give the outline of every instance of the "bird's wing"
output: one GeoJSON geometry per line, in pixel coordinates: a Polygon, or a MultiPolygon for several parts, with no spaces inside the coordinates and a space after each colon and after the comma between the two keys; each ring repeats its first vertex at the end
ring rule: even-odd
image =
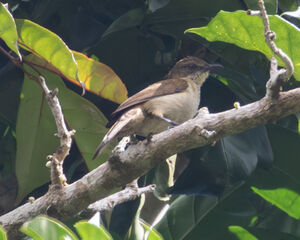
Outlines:
{"type": "Polygon", "coordinates": [[[163,80],[158,82],[151,85],[139,92],[129,98],[118,107],[112,114],[114,116],[121,112],[141,103],[145,102],[156,97],[178,93],[183,91],[188,88],[188,84],[187,80],[183,79],[166,79],[168,80],[163,80]]]}

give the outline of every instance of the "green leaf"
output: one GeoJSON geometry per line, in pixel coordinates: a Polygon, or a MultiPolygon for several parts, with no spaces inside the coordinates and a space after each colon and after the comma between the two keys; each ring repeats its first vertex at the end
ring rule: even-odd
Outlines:
{"type": "Polygon", "coordinates": [[[257,238],[250,233],[245,229],[243,227],[237,226],[229,226],[229,231],[236,235],[236,237],[240,240],[258,240],[257,238]]]}
{"type": "Polygon", "coordinates": [[[144,228],[146,232],[145,235],[145,239],[150,240],[163,240],[162,236],[154,229],[152,228],[145,222],[140,219],[140,223],[144,228]]]}
{"type": "Polygon", "coordinates": [[[44,59],[51,64],[64,75],[69,78],[76,79],[78,82],[78,67],[72,52],[63,41],[60,37],[55,34],[47,29],[37,24],[25,19],[18,19],[16,20],[18,35],[19,33],[19,45],[25,49],[44,59]]]}
{"type": "Polygon", "coordinates": [[[300,218],[300,195],[297,193],[289,189],[285,188],[280,188],[268,190],[269,189],[259,189],[255,187],[251,187],[253,191],[263,198],[276,206],[285,212],[292,217],[299,220],[300,218]]]}
{"type": "MultiPolygon", "coordinates": [[[[73,51],[73,53],[77,62],[79,70],[79,78],[84,84],[85,82],[86,89],[104,98],[108,99],[117,103],[121,103],[127,99],[127,90],[125,86],[121,80],[115,72],[111,68],[104,64],[100,62],[88,57],[81,53],[73,51]]],[[[78,82],[74,81],[72,82],[80,86],[78,82]]]]}
{"type": "Polygon", "coordinates": [[[66,226],[62,223],[55,219],[45,216],[39,216],[34,218],[34,219],[24,223],[21,228],[20,231],[31,237],[35,240],[51,240],[55,239],[62,240],[66,239],[73,240],[78,240],[77,236],[66,226]]]}
{"type": "Polygon", "coordinates": [[[74,226],[78,232],[82,240],[99,239],[104,240],[112,240],[112,239],[111,235],[107,232],[103,226],[97,227],[97,226],[86,221],[79,221],[81,222],[77,222],[74,226]]]}
{"type": "Polygon", "coordinates": [[[5,231],[1,226],[0,224],[0,240],[7,240],[7,236],[5,231]]]}
{"type": "MultiPolygon", "coordinates": [[[[259,51],[266,55],[270,59],[274,54],[267,45],[265,41],[263,24],[261,18],[257,16],[249,16],[243,11],[230,12],[220,11],[215,18],[213,18],[207,26],[199,28],[192,28],[185,31],[188,33],[194,33],[203,37],[210,41],[221,41],[234,44],[240,47],[248,50],[259,51]]],[[[300,40],[300,33],[298,29],[278,16],[269,16],[271,30],[273,30],[276,34],[276,45],[280,48],[290,57],[293,62],[295,67],[295,71],[294,75],[297,80],[300,81],[300,49],[297,47],[300,40]]],[[[279,65],[284,66],[281,60],[279,60],[279,65]]]]}
{"type": "MultiPolygon", "coordinates": [[[[74,51],[72,51],[78,65],[79,74],[79,78],[85,85],[85,89],[94,93],[104,98],[108,99],[117,103],[121,103],[127,99],[127,90],[125,86],[121,80],[115,72],[108,66],[81,53],[74,51]]],[[[55,73],[58,75],[62,75],[59,71],[50,64],[44,60],[40,58],[35,57],[31,57],[26,61],[30,64],[37,66],[55,73]]],[[[81,87],[81,85],[78,81],[67,76],[63,76],[68,80],[73,83],[81,87]]]]}
{"type": "Polygon", "coordinates": [[[18,40],[18,36],[16,27],[15,22],[13,17],[3,3],[0,2],[0,23],[1,21],[0,28],[0,36],[10,49],[16,53],[20,59],[22,59],[21,55],[19,51],[17,42],[18,40]]]}

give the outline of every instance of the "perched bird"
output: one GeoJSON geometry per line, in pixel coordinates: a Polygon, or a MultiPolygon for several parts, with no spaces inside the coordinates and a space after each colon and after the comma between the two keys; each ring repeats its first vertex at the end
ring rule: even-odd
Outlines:
{"type": "Polygon", "coordinates": [[[210,70],[222,68],[220,64],[209,64],[199,58],[190,56],[182,59],[176,63],[167,75],[164,80],[155,83],[142,90],[129,98],[118,107],[111,115],[118,118],[112,126],[98,147],[93,157],[94,160],[101,154],[107,144],[114,139],[132,135],[134,134],[145,137],[161,132],[167,129],[171,126],[175,126],[188,120],[194,117],[199,106],[200,100],[200,88],[208,76],[210,70]]]}

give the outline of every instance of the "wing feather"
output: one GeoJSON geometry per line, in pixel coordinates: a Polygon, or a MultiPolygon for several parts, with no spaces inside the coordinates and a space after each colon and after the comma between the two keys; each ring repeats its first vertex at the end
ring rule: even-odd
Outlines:
{"type": "Polygon", "coordinates": [[[116,116],[119,113],[129,109],[130,108],[139,104],[147,101],[156,97],[173,94],[181,92],[188,88],[188,84],[187,80],[183,79],[169,79],[160,81],[155,83],[151,85],[139,92],[129,98],[118,107],[112,114],[112,116],[116,116]]]}

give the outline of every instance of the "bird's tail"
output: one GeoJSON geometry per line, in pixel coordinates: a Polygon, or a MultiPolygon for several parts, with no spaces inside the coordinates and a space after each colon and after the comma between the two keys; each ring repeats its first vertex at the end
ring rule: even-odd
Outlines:
{"type": "Polygon", "coordinates": [[[144,120],[144,114],[141,108],[133,108],[122,115],[110,129],[103,139],[103,140],[97,148],[96,152],[93,157],[92,160],[96,159],[103,151],[108,144],[114,139],[117,137],[123,137],[132,134],[128,129],[128,123],[130,126],[130,124],[132,120],[136,123],[141,122],[144,120]]]}
{"type": "Polygon", "coordinates": [[[105,149],[108,144],[109,143],[113,140],[116,135],[117,135],[118,131],[114,131],[114,130],[117,126],[119,121],[117,121],[109,130],[105,136],[104,137],[101,143],[99,144],[93,157],[92,160],[94,160],[101,155],[101,154],[105,149]]]}
{"type": "Polygon", "coordinates": [[[110,141],[107,141],[103,140],[98,146],[94,155],[93,156],[92,160],[94,160],[99,157],[104,150],[109,142],[110,141]]]}
{"type": "Polygon", "coordinates": [[[120,119],[112,126],[104,137],[101,143],[99,144],[93,157],[92,160],[94,160],[98,157],[99,157],[106,147],[111,141],[117,137],[121,137],[118,135],[124,126],[127,125],[131,118],[126,118],[124,119],[120,119]]]}

